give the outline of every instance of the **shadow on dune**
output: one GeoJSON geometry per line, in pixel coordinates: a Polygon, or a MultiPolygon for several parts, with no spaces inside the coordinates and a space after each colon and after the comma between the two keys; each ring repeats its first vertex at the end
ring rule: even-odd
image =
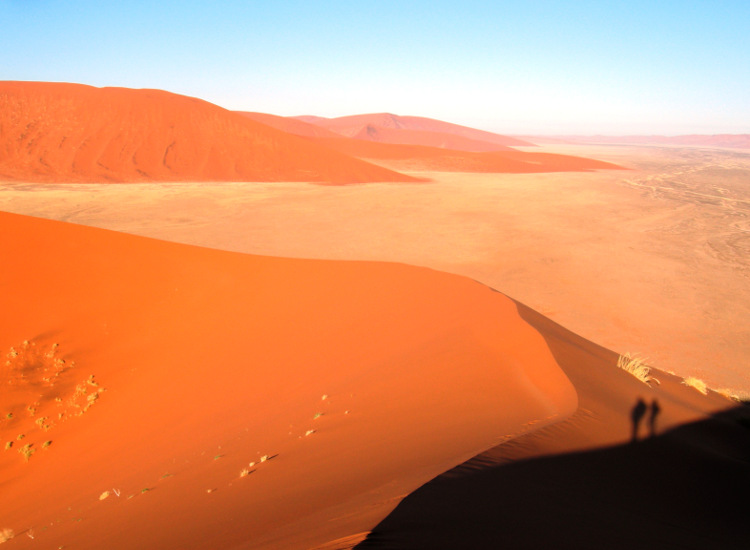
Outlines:
{"type": "Polygon", "coordinates": [[[617,354],[583,338],[517,301],[519,315],[541,333],[555,358],[579,393],[579,412],[571,418],[502,444],[435,478],[404,499],[356,549],[454,549],[473,548],[524,549],[630,549],[705,548],[745,549],[750,538],[747,497],[750,490],[750,407],[744,405],[725,410],[729,403],[688,390],[678,380],[661,373],[662,383],[657,391],[617,372],[617,354]]]}
{"type": "Polygon", "coordinates": [[[356,549],[419,549],[498,548],[521,549],[554,548],[586,549],[747,548],[750,532],[748,497],[750,486],[750,407],[740,406],[700,421],[675,428],[659,435],[608,448],[508,462],[501,445],[432,480],[407,497],[356,549]]]}

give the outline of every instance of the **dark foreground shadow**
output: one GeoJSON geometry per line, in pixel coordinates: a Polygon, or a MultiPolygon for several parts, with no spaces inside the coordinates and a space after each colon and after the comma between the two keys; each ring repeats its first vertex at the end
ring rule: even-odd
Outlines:
{"type": "Polygon", "coordinates": [[[672,549],[747,549],[750,539],[750,411],[744,405],[702,421],[620,446],[502,464],[502,445],[438,477],[411,494],[355,548],[360,549],[448,549],[479,548],[506,549],[672,549]]]}

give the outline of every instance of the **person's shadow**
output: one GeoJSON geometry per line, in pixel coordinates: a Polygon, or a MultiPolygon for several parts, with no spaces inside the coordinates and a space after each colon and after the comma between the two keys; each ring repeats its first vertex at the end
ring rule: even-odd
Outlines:
{"type": "Polygon", "coordinates": [[[640,424],[647,411],[647,406],[645,402],[642,398],[639,398],[631,411],[632,427],[632,442],[636,442],[638,439],[640,424]]]}
{"type": "Polygon", "coordinates": [[[657,430],[656,421],[661,409],[658,403],[658,400],[654,398],[649,409],[649,433],[650,437],[655,437],[657,430]]]}
{"type": "Polygon", "coordinates": [[[639,398],[631,411],[632,427],[632,435],[631,439],[633,443],[639,440],[640,425],[648,411],[649,415],[649,436],[654,437],[657,432],[657,418],[661,411],[657,398],[653,400],[649,407],[642,398],[639,398]]]}

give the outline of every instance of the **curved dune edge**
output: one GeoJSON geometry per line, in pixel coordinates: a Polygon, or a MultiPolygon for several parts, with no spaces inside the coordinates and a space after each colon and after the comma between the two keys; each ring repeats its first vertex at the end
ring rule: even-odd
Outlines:
{"type": "Polygon", "coordinates": [[[357,549],[386,548],[591,548],[744,548],[749,534],[741,490],[750,480],[750,410],[711,391],[705,396],[672,375],[654,370],[652,374],[661,382],[650,387],[616,367],[617,355],[576,335],[519,303],[519,314],[543,334],[553,354],[577,390],[580,404],[574,415],[500,445],[435,478],[408,497],[361,542],[352,546],[357,549]],[[633,420],[640,400],[644,405],[638,421],[633,420]]]}
{"type": "Polygon", "coordinates": [[[46,182],[263,181],[301,181],[337,183],[386,182],[415,182],[414,178],[356,159],[270,127],[202,100],[158,90],[117,88],[97,88],[78,84],[62,83],[0,81],[0,179],[13,181],[46,182]]]}
{"type": "Polygon", "coordinates": [[[78,548],[307,548],[343,539],[371,528],[406,494],[439,473],[512,436],[564,417],[575,410],[578,397],[539,333],[521,319],[512,300],[466,278],[398,264],[296,260],[251,256],[186,246],[69,224],[0,212],[2,312],[0,334],[4,388],[0,435],[13,446],[0,455],[2,526],[46,546],[78,548]],[[34,450],[25,463],[22,444],[34,450]]]}

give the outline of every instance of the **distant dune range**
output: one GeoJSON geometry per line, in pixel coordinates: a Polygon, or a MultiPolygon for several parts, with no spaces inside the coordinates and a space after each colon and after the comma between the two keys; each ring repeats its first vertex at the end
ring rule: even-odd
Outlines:
{"type": "Polygon", "coordinates": [[[307,181],[337,183],[384,181],[416,181],[410,177],[347,156],[304,139],[282,132],[201,100],[157,90],[139,90],[120,88],[97,88],[75,84],[31,82],[0,82],[0,179],[39,182],[245,181],[307,181]]]}
{"type": "Polygon", "coordinates": [[[748,532],[743,509],[736,506],[749,478],[747,416],[718,394],[704,396],[667,373],[653,373],[662,383],[649,387],[615,366],[616,355],[587,341],[472,279],[400,264],[283,259],[218,251],[0,212],[0,258],[9,269],[1,270],[0,333],[2,401],[0,436],[7,449],[0,455],[2,529],[11,529],[19,544],[88,549],[289,549],[402,548],[518,547],[525,541],[565,548],[600,547],[661,548],[665,539],[681,547],[742,548],[748,532]],[[404,497],[440,473],[473,459],[416,491],[381,522],[404,497]],[[634,417],[638,442],[632,443],[634,417]]]}
{"type": "Polygon", "coordinates": [[[330,118],[314,116],[300,116],[294,118],[325,128],[343,136],[366,140],[393,143],[426,145],[468,151],[481,151],[506,150],[511,146],[535,146],[530,142],[525,140],[424,117],[394,115],[389,113],[376,113],[330,118]]]}
{"type": "Polygon", "coordinates": [[[602,144],[652,145],[692,146],[726,148],[750,149],[750,134],[717,134],[713,135],[687,135],[671,136],[649,135],[606,136],[602,135],[586,136],[532,136],[526,137],[540,143],[602,144]]]}
{"type": "Polygon", "coordinates": [[[288,132],[307,137],[338,151],[397,171],[433,171],[501,173],[534,173],[623,169],[615,164],[576,156],[546,153],[535,153],[515,150],[510,146],[534,146],[531,143],[504,136],[436,120],[419,117],[404,117],[388,114],[359,115],[334,119],[309,116],[290,118],[257,113],[241,113],[246,116],[288,132]]]}
{"type": "Polygon", "coordinates": [[[510,146],[531,146],[528,142],[436,120],[388,115],[365,115],[332,119],[309,117],[300,120],[255,113],[232,112],[204,101],[159,90],[140,90],[121,88],[96,88],[80,84],[0,81],[0,179],[8,181],[52,182],[285,181],[303,181],[341,184],[371,182],[415,182],[421,180],[398,172],[432,170],[517,173],[611,169],[617,165],[576,157],[515,151],[510,146]]]}

